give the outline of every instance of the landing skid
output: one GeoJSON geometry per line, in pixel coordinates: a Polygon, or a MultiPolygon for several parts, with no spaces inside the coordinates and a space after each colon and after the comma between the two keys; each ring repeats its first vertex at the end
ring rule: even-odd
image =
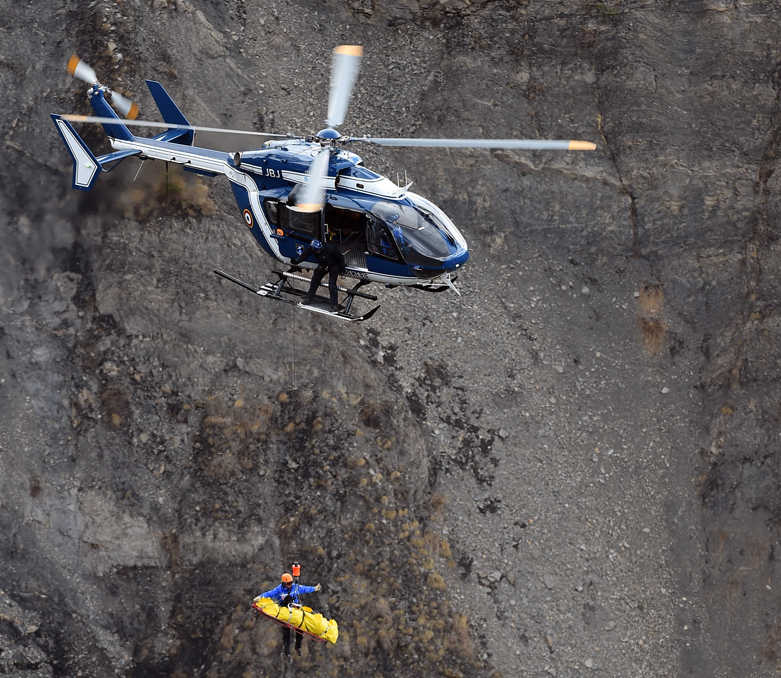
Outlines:
{"type": "MultiPolygon", "coordinates": [[[[369,282],[361,280],[351,290],[338,285],[337,290],[346,294],[346,301],[339,311],[329,311],[330,300],[317,294],[312,302],[305,304],[302,301],[308,293],[293,286],[292,281],[299,281],[307,284],[307,290],[311,279],[290,271],[272,271],[278,276],[278,280],[274,282],[269,282],[258,288],[251,285],[220,270],[215,269],[214,273],[260,296],[295,305],[303,309],[335,318],[352,322],[358,322],[367,320],[372,317],[379,308],[379,305],[359,317],[350,313],[354,297],[362,297],[376,302],[377,297],[357,290],[369,282]]],[[[320,287],[327,288],[327,284],[320,283],[320,287]]]]}

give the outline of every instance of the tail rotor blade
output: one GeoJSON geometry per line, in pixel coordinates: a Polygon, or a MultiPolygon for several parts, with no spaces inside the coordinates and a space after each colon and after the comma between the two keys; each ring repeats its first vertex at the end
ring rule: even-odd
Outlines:
{"type": "Polygon", "coordinates": [[[89,84],[93,84],[97,83],[97,77],[95,71],[88,65],[81,60],[75,53],[70,59],[67,68],[69,73],[75,77],[89,84]]]}
{"type": "Polygon", "coordinates": [[[123,116],[128,119],[133,120],[137,118],[139,112],[139,108],[137,104],[128,98],[114,91],[111,91],[112,104],[117,111],[123,116]]]}
{"type": "Polygon", "coordinates": [[[333,53],[331,80],[329,96],[328,116],[326,122],[327,127],[338,127],[343,123],[363,54],[362,46],[343,45],[336,48],[333,53]]]}
{"type": "Polygon", "coordinates": [[[303,212],[314,212],[318,211],[322,208],[325,201],[325,190],[324,181],[327,176],[330,154],[329,149],[325,148],[316,156],[310,166],[307,182],[302,187],[301,194],[296,206],[293,209],[303,212]]]}

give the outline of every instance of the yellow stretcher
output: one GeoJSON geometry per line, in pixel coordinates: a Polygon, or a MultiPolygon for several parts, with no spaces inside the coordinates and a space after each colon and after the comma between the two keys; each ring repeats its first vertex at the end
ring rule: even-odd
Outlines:
{"type": "Polygon", "coordinates": [[[338,637],[338,626],[335,620],[328,620],[321,614],[312,612],[311,608],[305,607],[281,607],[270,599],[258,597],[252,602],[252,607],[265,617],[277,623],[308,635],[320,641],[329,641],[335,644],[338,637]]]}

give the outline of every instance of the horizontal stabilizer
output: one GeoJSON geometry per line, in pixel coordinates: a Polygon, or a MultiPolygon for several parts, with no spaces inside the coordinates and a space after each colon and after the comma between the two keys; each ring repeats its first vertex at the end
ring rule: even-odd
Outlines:
{"type": "Polygon", "coordinates": [[[115,168],[120,161],[128,157],[136,156],[141,154],[141,149],[129,149],[125,150],[117,151],[104,155],[98,157],[97,160],[102,170],[108,172],[115,168]]]}

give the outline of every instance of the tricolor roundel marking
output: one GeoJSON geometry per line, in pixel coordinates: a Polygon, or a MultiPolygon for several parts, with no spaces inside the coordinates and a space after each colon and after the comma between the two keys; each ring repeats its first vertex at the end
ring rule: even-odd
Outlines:
{"type": "Polygon", "coordinates": [[[251,211],[249,209],[245,209],[243,212],[244,219],[247,225],[250,229],[253,227],[254,221],[251,211]]]}

